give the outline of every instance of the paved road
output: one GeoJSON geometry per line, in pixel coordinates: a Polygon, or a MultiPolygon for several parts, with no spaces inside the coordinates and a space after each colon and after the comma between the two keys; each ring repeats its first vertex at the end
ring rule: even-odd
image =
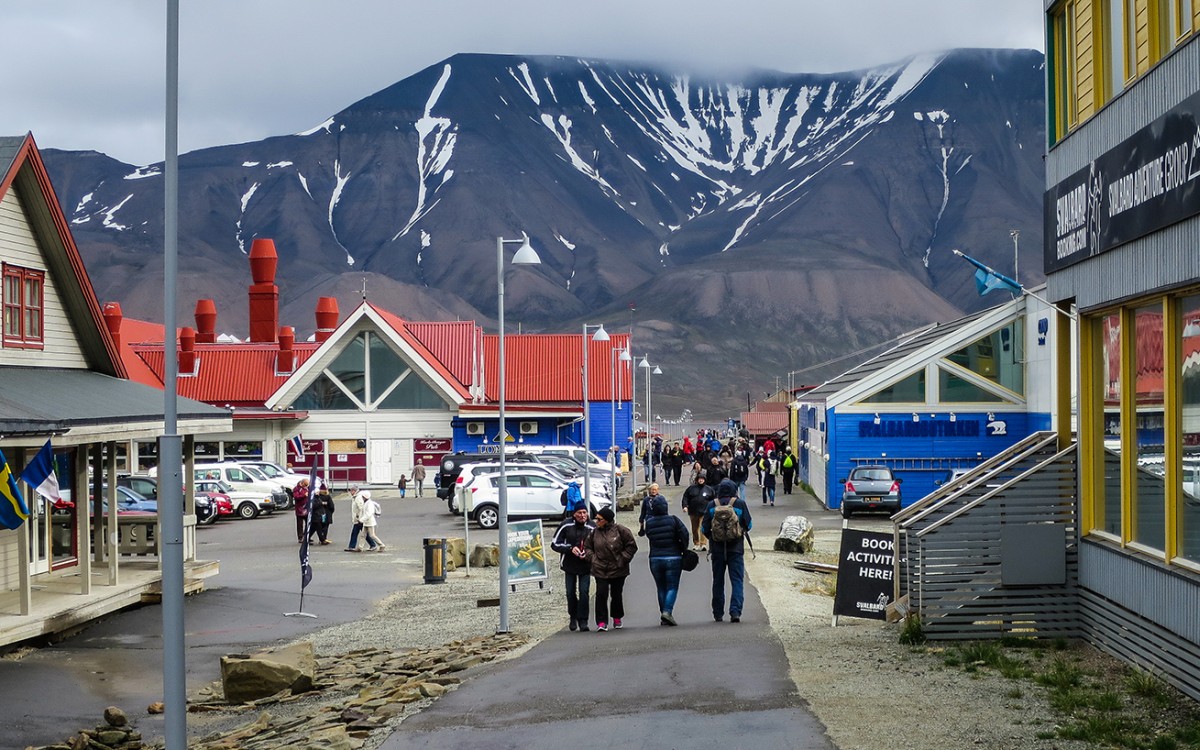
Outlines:
{"type": "MultiPolygon", "coordinates": [[[[706,561],[683,578],[675,612],[679,627],[660,626],[654,585],[649,573],[644,539],[627,583],[625,627],[621,631],[576,633],[565,628],[518,659],[494,665],[418,715],[407,719],[381,747],[387,749],[470,747],[478,750],[634,747],[732,750],[736,748],[792,748],[796,750],[833,750],[822,726],[795,693],[783,648],[768,626],[766,615],[752,586],[747,586],[742,623],[715,623],[711,611],[711,570],[706,561]]],[[[785,501],[780,497],[780,507],[762,513],[763,530],[782,519],[785,501]]],[[[673,487],[666,492],[675,510],[681,490],[673,487]]],[[[551,595],[563,601],[561,582],[551,595]]]]}

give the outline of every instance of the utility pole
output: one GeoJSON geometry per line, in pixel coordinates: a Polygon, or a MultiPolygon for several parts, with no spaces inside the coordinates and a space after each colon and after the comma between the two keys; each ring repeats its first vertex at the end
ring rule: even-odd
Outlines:
{"type": "Polygon", "coordinates": [[[1014,269],[1013,280],[1019,283],[1018,270],[1019,263],[1018,248],[1018,243],[1020,231],[1016,229],[1012,229],[1010,232],[1010,236],[1012,237],[1014,249],[1014,269]]]}

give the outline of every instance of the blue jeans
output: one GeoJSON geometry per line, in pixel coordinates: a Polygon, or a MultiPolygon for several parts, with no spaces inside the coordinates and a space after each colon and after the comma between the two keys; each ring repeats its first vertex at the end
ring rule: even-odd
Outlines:
{"type": "MultiPolygon", "coordinates": [[[[347,549],[358,549],[358,537],[363,528],[362,523],[353,524],[350,538],[347,549]]],[[[371,549],[375,549],[377,545],[368,535],[367,540],[371,549]]]]}
{"type": "Polygon", "coordinates": [[[569,618],[577,621],[582,626],[588,625],[590,586],[591,579],[589,573],[573,573],[565,570],[565,576],[566,598],[569,618]]]}
{"type": "Polygon", "coordinates": [[[774,485],[768,486],[764,485],[762,489],[762,496],[763,504],[767,504],[768,500],[773,504],[775,501],[775,497],[776,489],[774,485]]]}
{"type": "Polygon", "coordinates": [[[737,483],[739,495],[739,497],[744,503],[746,499],[746,481],[741,481],[737,483]]]}
{"type": "Polygon", "coordinates": [[[722,543],[713,543],[710,547],[710,552],[713,576],[712,599],[712,611],[715,618],[723,617],[725,609],[725,578],[727,570],[732,588],[729,606],[729,615],[740,617],[744,602],[744,554],[740,552],[726,552],[722,543]]]}
{"type": "Polygon", "coordinates": [[[679,555],[668,557],[649,557],[649,564],[651,572],[656,584],[659,608],[662,613],[672,614],[677,595],[682,568],[682,561],[679,555]]]}

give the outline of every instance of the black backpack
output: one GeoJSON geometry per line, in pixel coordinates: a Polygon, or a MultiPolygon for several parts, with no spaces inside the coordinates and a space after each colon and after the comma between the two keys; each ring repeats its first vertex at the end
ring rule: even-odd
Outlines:
{"type": "Polygon", "coordinates": [[[745,458],[738,456],[733,459],[729,472],[729,478],[734,481],[739,483],[746,482],[749,476],[749,463],[745,458]]]}

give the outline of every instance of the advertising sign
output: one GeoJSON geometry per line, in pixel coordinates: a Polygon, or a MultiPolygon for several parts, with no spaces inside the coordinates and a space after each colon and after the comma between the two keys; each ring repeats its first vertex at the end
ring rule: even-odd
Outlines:
{"type": "Polygon", "coordinates": [[[507,528],[508,577],[510,585],[547,579],[547,565],[544,552],[542,520],[536,519],[521,521],[508,521],[507,528]]]}
{"type": "Polygon", "coordinates": [[[834,614],[881,620],[886,618],[886,607],[893,597],[894,549],[894,539],[891,533],[872,532],[843,528],[839,556],[837,585],[834,604],[834,614]]]}
{"type": "Polygon", "coordinates": [[[1046,192],[1044,211],[1044,266],[1046,273],[1059,270],[1196,214],[1200,211],[1200,97],[1200,93],[1191,96],[1169,111],[1046,192]]]}
{"type": "Polygon", "coordinates": [[[418,461],[426,467],[437,467],[443,456],[452,451],[452,440],[448,438],[418,438],[413,440],[413,460],[414,466],[418,461]]]}

